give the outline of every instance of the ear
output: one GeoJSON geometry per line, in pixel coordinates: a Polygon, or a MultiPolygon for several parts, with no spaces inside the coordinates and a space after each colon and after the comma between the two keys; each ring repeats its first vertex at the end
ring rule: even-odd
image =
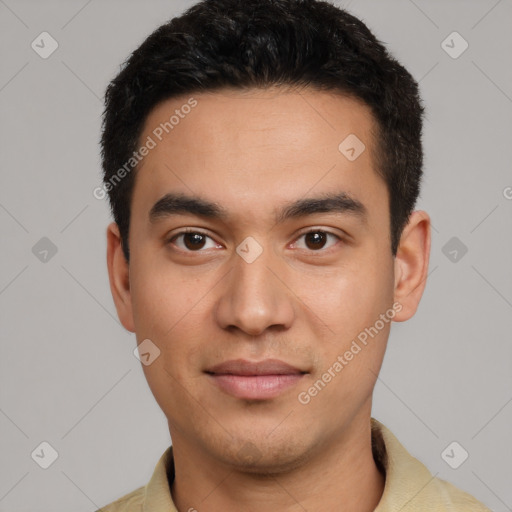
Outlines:
{"type": "Polygon", "coordinates": [[[107,262],[110,286],[111,291],[116,308],[118,316],[123,326],[130,332],[135,332],[132,307],[129,276],[129,265],[125,258],[121,244],[121,238],[118,226],[114,221],[107,227],[107,262]]]}
{"type": "Polygon", "coordinates": [[[430,219],[427,213],[423,211],[413,211],[402,233],[394,264],[395,272],[394,300],[403,307],[394,317],[394,321],[404,321],[410,319],[416,311],[424,290],[428,273],[431,240],[430,219]]]}

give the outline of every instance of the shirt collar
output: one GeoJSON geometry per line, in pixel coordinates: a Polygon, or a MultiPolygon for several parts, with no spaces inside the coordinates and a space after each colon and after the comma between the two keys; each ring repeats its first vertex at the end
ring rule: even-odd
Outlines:
{"type": "Polygon", "coordinates": [[[398,510],[405,512],[416,510],[422,510],[421,506],[425,498],[427,507],[433,505],[427,500],[432,500],[433,496],[432,492],[438,493],[433,487],[437,487],[437,480],[423,464],[409,453],[388,428],[372,417],[371,421],[372,433],[372,445],[374,456],[377,466],[382,465],[386,475],[385,487],[380,501],[374,512],[386,512],[398,510]]]}
{"type": "Polygon", "coordinates": [[[146,486],[143,504],[143,512],[178,512],[172,500],[169,483],[173,481],[175,473],[172,449],[170,445],[160,458],[157,464],[150,480],[146,486]]]}
{"type": "MultiPolygon", "coordinates": [[[[386,476],[384,492],[375,512],[386,512],[394,510],[407,510],[408,503],[421,494],[428,496],[429,492],[423,493],[431,484],[435,486],[435,479],[424,465],[409,454],[390,430],[372,417],[371,421],[372,437],[372,447],[374,458],[378,467],[386,476]]],[[[171,445],[163,454],[159,460],[149,482],[146,486],[143,504],[143,512],[178,512],[172,500],[169,483],[174,480],[174,465],[171,445]]],[[[414,504],[418,505],[417,498],[414,504]]]]}

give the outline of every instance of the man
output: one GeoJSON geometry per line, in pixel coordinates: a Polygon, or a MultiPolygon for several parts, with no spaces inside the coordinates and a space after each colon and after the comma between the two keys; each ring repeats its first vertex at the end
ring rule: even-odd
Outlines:
{"type": "Polygon", "coordinates": [[[488,509],[464,492],[435,477],[405,450],[386,427],[371,417],[372,394],[383,359],[392,321],[405,321],[414,315],[426,284],[430,246],[430,221],[426,212],[414,211],[422,173],[422,107],[415,80],[383,47],[360,20],[328,3],[311,0],[206,0],[156,30],[132,55],[107,90],[102,143],[104,193],[108,192],[115,221],[107,230],[110,285],[120,320],[136,336],[145,375],[155,398],[166,416],[173,445],[162,456],[149,483],[101,510],[110,512],[231,511],[483,511],[488,509]]]}

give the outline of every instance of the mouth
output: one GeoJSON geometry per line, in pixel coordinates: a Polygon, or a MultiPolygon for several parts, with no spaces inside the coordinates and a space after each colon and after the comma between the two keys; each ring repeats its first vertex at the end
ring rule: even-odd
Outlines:
{"type": "Polygon", "coordinates": [[[308,373],[277,359],[269,359],[257,362],[240,359],[223,362],[205,371],[214,384],[224,392],[237,398],[251,400],[264,400],[274,398],[297,385],[304,375],[308,373]]]}

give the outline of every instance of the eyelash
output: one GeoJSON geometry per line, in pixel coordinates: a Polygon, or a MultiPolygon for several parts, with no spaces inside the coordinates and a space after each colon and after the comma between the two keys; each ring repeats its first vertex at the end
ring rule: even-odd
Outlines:
{"type": "MultiPolygon", "coordinates": [[[[321,233],[336,238],[338,242],[343,241],[342,237],[330,231],[323,229],[315,228],[311,228],[306,231],[300,233],[293,243],[296,244],[299,239],[311,233],[321,233]]],[[[204,232],[200,230],[192,228],[188,228],[173,235],[167,242],[168,245],[173,245],[174,241],[178,238],[184,235],[192,233],[202,235],[213,240],[211,236],[204,232]]],[[[329,251],[339,243],[335,243],[332,247],[326,249],[322,248],[318,250],[300,249],[313,253],[324,253],[331,252],[329,251]]],[[[197,253],[204,252],[206,249],[201,249],[194,251],[186,249],[178,248],[178,250],[188,253],[197,253]]]]}

